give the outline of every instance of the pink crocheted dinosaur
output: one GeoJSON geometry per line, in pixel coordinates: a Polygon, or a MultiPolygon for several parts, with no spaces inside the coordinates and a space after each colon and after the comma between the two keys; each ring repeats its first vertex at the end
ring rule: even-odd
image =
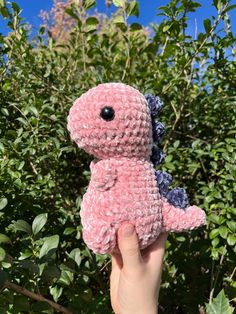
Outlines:
{"type": "MultiPolygon", "coordinates": [[[[83,237],[88,247],[97,253],[107,253],[117,250],[116,235],[118,229],[125,221],[134,224],[139,238],[141,250],[153,242],[162,231],[174,231],[179,232],[198,227],[205,223],[205,212],[197,207],[188,205],[186,193],[183,189],[177,188],[168,192],[168,186],[172,178],[167,173],[155,170],[151,160],[153,145],[153,128],[156,129],[156,136],[160,138],[163,133],[163,125],[159,122],[155,124],[152,115],[156,105],[156,114],[159,110],[158,103],[162,104],[159,98],[154,98],[149,95],[145,98],[137,89],[121,83],[105,83],[91,89],[76,100],[69,112],[68,121],[68,129],[73,140],[88,153],[93,155],[96,159],[91,163],[91,180],[82,201],[81,208],[81,219],[83,227],[83,237]]],[[[159,150],[159,162],[164,158],[159,150]]]]}

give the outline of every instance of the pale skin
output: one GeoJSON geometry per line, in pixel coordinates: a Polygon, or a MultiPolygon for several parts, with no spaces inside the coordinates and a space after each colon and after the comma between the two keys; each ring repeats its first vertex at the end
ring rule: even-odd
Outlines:
{"type": "Polygon", "coordinates": [[[167,237],[167,233],[161,234],[156,241],[147,248],[141,252],[139,248],[137,235],[134,226],[131,224],[125,224],[118,230],[118,244],[121,254],[112,254],[112,270],[110,280],[110,288],[111,304],[115,314],[157,314],[158,298],[160,286],[164,253],[165,253],[165,244],[167,237]]]}

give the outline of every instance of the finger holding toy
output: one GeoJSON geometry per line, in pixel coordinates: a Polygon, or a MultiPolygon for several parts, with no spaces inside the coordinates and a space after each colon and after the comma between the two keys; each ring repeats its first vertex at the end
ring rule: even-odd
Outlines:
{"type": "Polygon", "coordinates": [[[140,252],[138,238],[134,226],[131,224],[125,224],[118,230],[118,244],[121,254],[112,254],[112,271],[110,280],[111,282],[111,301],[113,309],[116,314],[143,313],[148,314],[157,313],[158,296],[159,292],[164,254],[165,250],[165,244],[167,237],[166,233],[161,234],[154,243],[144,250],[140,252]]]}

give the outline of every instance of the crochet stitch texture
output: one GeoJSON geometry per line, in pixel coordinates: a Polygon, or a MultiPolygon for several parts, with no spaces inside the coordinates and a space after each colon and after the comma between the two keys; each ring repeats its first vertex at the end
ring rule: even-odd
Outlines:
{"type": "MultiPolygon", "coordinates": [[[[137,89],[121,83],[105,83],[91,89],[76,100],[70,110],[68,118],[68,129],[72,139],[84,150],[95,157],[90,166],[91,172],[91,180],[81,203],[81,220],[83,227],[83,238],[86,243],[94,252],[103,254],[117,250],[116,235],[118,229],[123,223],[128,222],[134,224],[140,241],[140,248],[142,249],[153,243],[160,233],[166,231],[174,231],[178,232],[196,228],[205,223],[205,212],[196,206],[189,206],[184,209],[180,208],[182,203],[187,204],[185,200],[185,194],[178,188],[168,192],[173,195],[172,199],[177,198],[176,205],[179,201],[180,206],[175,206],[168,201],[167,196],[161,195],[160,188],[156,179],[156,174],[153,164],[150,159],[153,147],[153,123],[150,108],[146,99],[137,89]]],[[[163,135],[162,124],[158,125],[159,134],[163,135]]]]}

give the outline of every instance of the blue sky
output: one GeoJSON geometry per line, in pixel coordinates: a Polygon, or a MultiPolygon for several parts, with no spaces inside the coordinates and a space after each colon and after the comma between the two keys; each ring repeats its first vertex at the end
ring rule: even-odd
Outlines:
{"type": "MultiPolygon", "coordinates": [[[[22,9],[22,17],[24,17],[26,21],[33,25],[34,30],[38,28],[41,21],[39,17],[40,10],[44,10],[49,11],[52,6],[52,0],[14,0],[22,9]]],[[[189,16],[189,28],[188,30],[189,34],[194,35],[196,23],[197,25],[198,32],[204,31],[203,20],[217,14],[216,9],[212,5],[212,0],[200,0],[202,7],[197,9],[197,13],[191,13],[189,16]]],[[[161,17],[156,16],[158,12],[157,8],[168,3],[168,0],[139,0],[140,8],[140,16],[138,22],[144,25],[147,25],[152,22],[156,22],[157,23],[161,21],[161,17]]],[[[110,13],[111,9],[106,8],[105,4],[105,0],[97,0],[97,7],[99,12],[105,12],[110,13]]],[[[236,33],[236,9],[230,12],[232,19],[232,25],[234,33],[236,33]]],[[[0,16],[0,33],[7,33],[6,23],[0,16]]],[[[231,4],[236,4],[236,0],[231,0],[231,4]]]]}

